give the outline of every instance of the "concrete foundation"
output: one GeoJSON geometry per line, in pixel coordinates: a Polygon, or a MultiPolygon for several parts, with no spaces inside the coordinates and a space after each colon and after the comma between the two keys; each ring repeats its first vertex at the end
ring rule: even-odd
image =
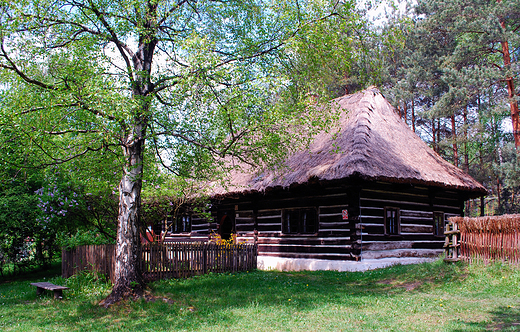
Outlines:
{"type": "Polygon", "coordinates": [[[410,257],[394,258],[364,259],[358,262],[349,260],[343,261],[323,260],[315,259],[303,259],[285,258],[265,256],[258,256],[258,269],[263,270],[294,271],[300,271],[333,270],[342,272],[347,271],[353,272],[377,269],[399,264],[403,265],[410,264],[417,264],[425,262],[431,262],[440,258],[436,257],[434,258],[428,257],[410,257]]]}

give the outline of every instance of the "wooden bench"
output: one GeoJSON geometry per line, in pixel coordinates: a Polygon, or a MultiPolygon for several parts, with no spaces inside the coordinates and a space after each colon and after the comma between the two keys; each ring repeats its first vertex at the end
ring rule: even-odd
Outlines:
{"type": "Polygon", "coordinates": [[[49,282],[39,282],[35,283],[31,283],[32,286],[36,286],[37,288],[37,295],[43,294],[43,290],[49,290],[54,292],[54,298],[57,299],[62,299],[63,296],[62,291],[70,288],[63,286],[55,285],[49,282]]]}

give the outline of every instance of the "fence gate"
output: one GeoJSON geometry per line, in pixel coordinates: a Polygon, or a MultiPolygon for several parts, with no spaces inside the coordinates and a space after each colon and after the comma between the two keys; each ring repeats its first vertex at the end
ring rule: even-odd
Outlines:
{"type": "Polygon", "coordinates": [[[444,248],[445,252],[445,256],[444,261],[453,262],[459,261],[461,256],[460,253],[460,245],[459,241],[460,237],[460,231],[456,222],[451,221],[446,225],[444,234],[446,235],[445,240],[444,248]]]}

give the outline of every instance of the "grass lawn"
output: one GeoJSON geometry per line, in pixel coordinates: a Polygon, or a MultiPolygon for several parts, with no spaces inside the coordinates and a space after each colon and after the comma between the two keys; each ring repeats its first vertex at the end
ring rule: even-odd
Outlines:
{"type": "Polygon", "coordinates": [[[257,271],[245,273],[207,275],[184,280],[165,280],[152,283],[145,299],[130,301],[105,309],[96,304],[109,292],[110,286],[88,274],[66,280],[56,276],[57,270],[42,274],[34,274],[13,280],[0,280],[0,331],[229,331],[453,331],[520,330],[520,268],[497,264],[488,266],[459,264],[449,265],[439,261],[434,263],[393,267],[361,273],[344,273],[327,271],[305,272],[273,272],[257,271]],[[37,298],[35,289],[29,282],[48,281],[70,287],[64,294],[65,300],[55,301],[50,291],[37,298]]]}

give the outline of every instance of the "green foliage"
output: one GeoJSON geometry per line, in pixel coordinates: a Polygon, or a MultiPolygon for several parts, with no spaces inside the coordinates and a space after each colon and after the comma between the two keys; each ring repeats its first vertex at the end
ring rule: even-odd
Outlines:
{"type": "Polygon", "coordinates": [[[113,244],[115,240],[103,234],[96,230],[82,229],[78,229],[75,234],[70,234],[62,233],[58,235],[57,244],[60,248],[64,248],[67,250],[71,250],[79,246],[86,245],[94,245],[113,244]]]}

